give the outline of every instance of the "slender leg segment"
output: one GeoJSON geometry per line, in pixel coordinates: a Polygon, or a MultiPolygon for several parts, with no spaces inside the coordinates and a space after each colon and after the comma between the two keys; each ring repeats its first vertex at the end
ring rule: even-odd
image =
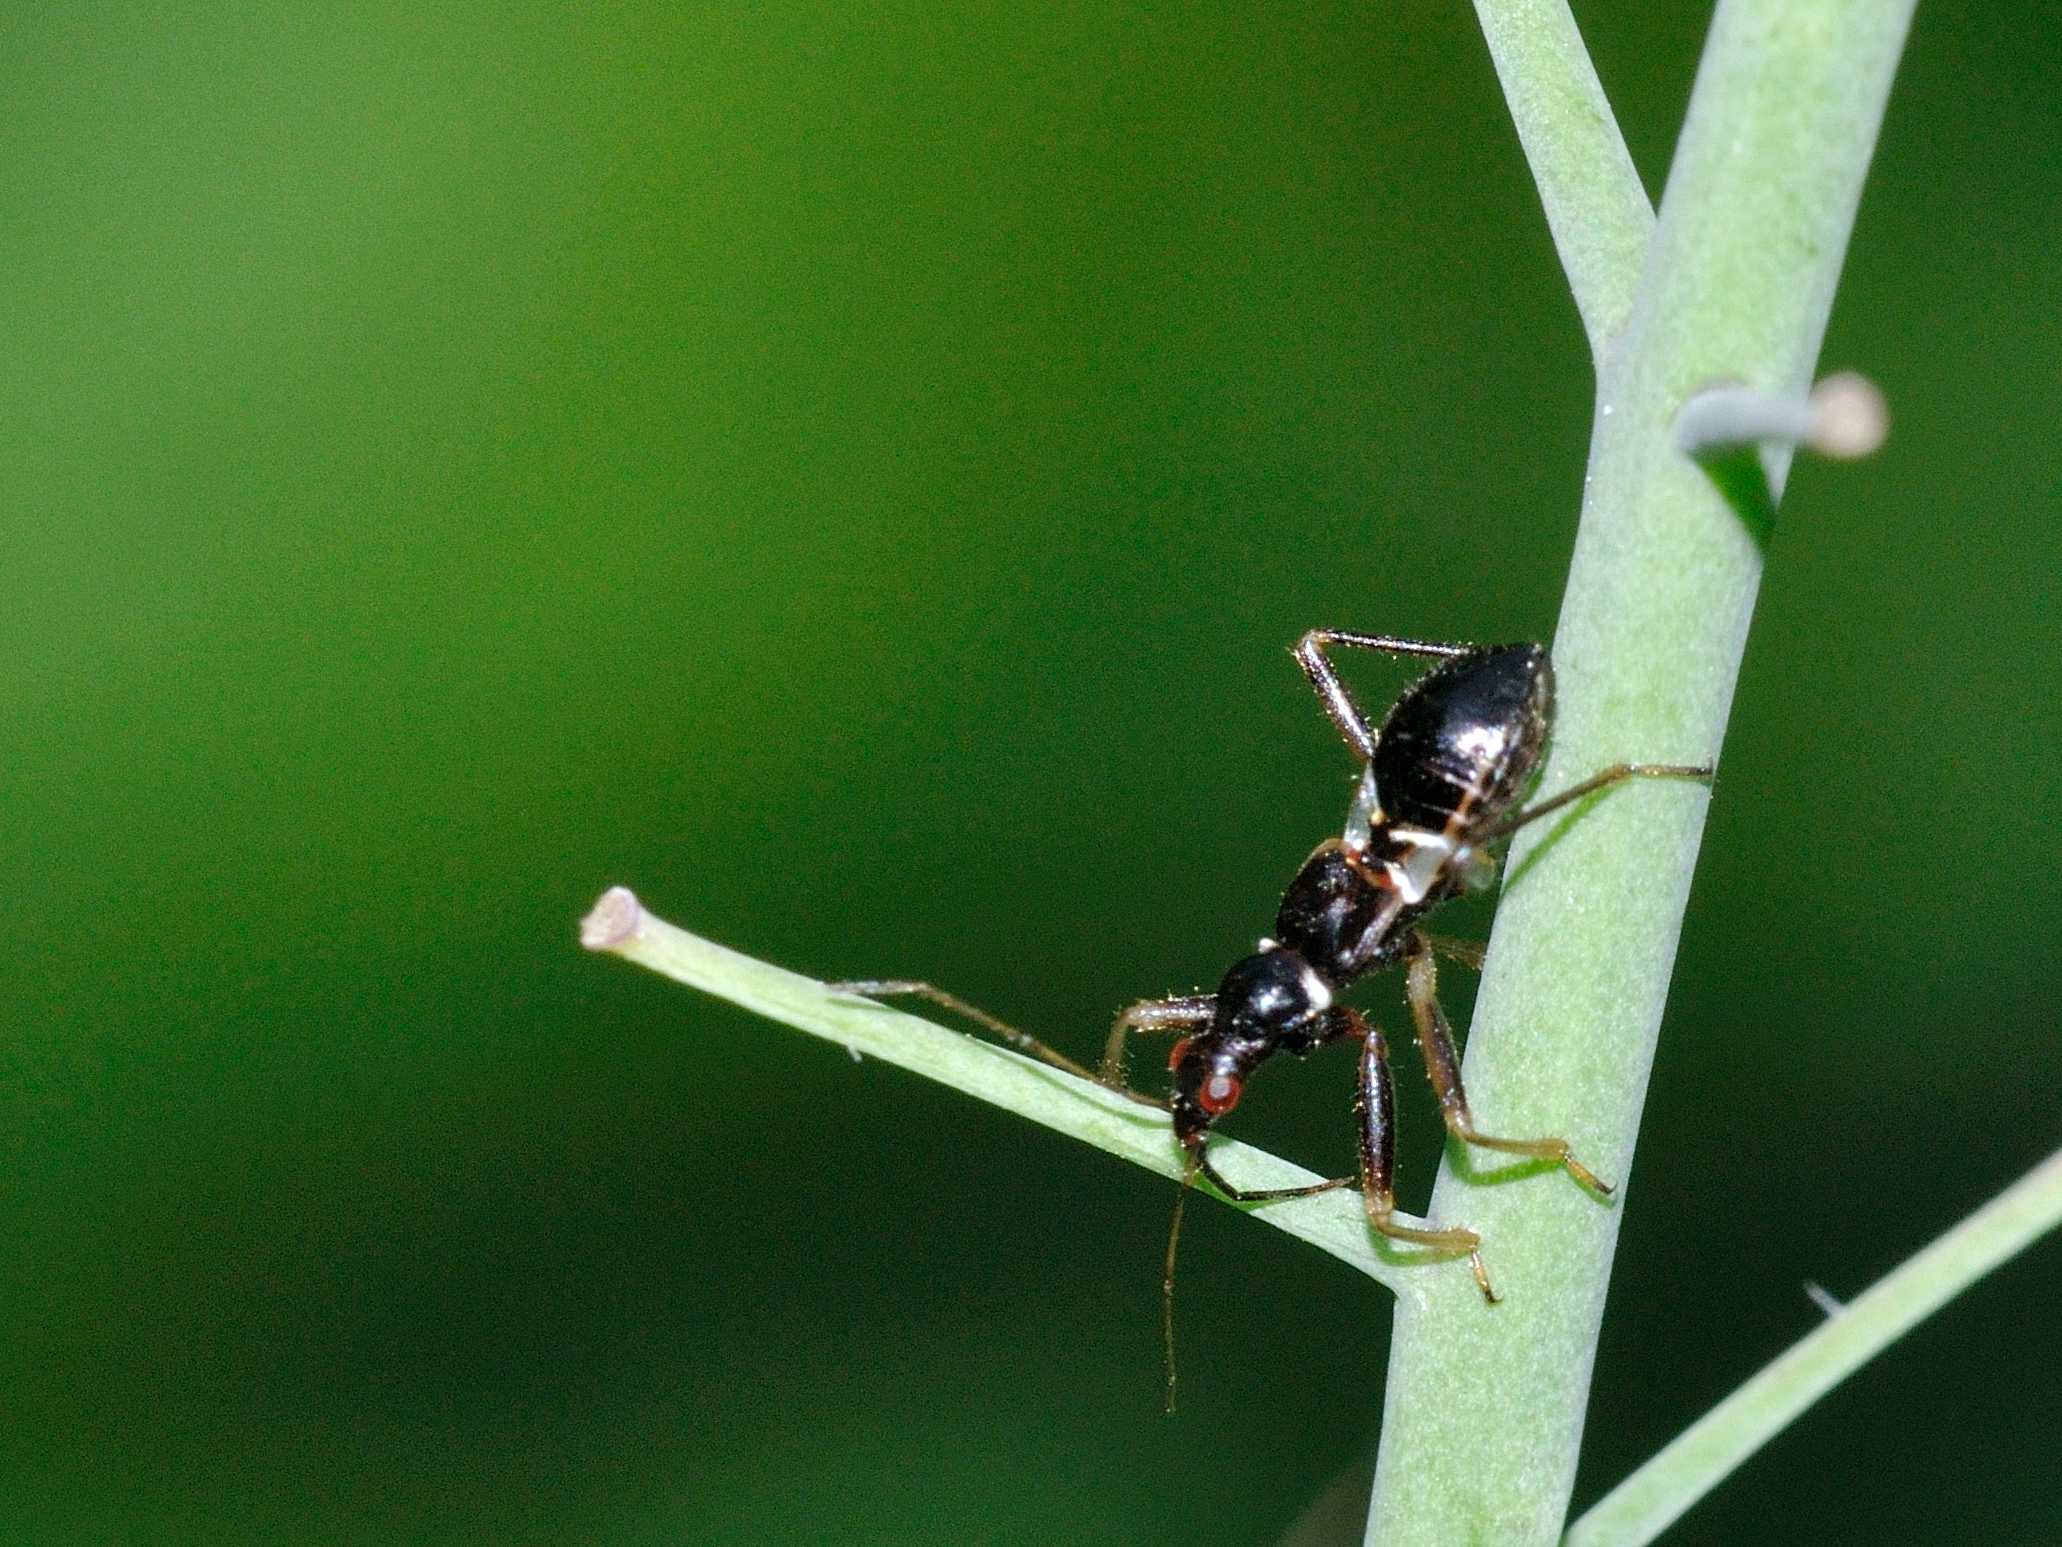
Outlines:
{"type": "Polygon", "coordinates": [[[1481,971],[1486,955],[1486,943],[1427,933],[1425,937],[1434,952],[1474,971],[1481,971]]]}
{"type": "Polygon", "coordinates": [[[1716,772],[1712,764],[1690,765],[1621,762],[1610,766],[1547,799],[1507,817],[1471,837],[1471,842],[1481,845],[1495,841],[1534,821],[1600,790],[1632,778],[1667,778],[1709,781],[1716,772]]]}
{"type": "Polygon", "coordinates": [[[913,980],[852,980],[824,984],[829,991],[873,998],[908,996],[927,999],[986,1028],[1007,1044],[1031,1056],[1091,1082],[1102,1084],[1141,1104],[1165,1109],[1165,1100],[1099,1077],[1095,1072],[1041,1040],[1014,1027],[982,1009],[928,982],[913,980]]]}
{"type": "Polygon", "coordinates": [[[1557,1137],[1518,1139],[1485,1135],[1475,1126],[1461,1078],[1459,1058],[1450,1026],[1437,999],[1436,970],[1431,942],[1421,932],[1413,931],[1405,942],[1406,986],[1420,1052],[1448,1129],[1453,1136],[1475,1146],[1547,1160],[1562,1166],[1582,1185],[1605,1196],[1614,1190],[1575,1158],[1567,1141],[1557,1137]]]}
{"type": "Polygon", "coordinates": [[[1318,695],[1326,712],[1350,747],[1364,762],[1373,759],[1376,735],[1339,676],[1326,651],[1333,646],[1374,650],[1388,653],[1445,659],[1470,654],[1470,647],[1337,630],[1315,629],[1306,632],[1292,652],[1318,695]]]}
{"type": "Polygon", "coordinates": [[[1117,1089],[1123,1087],[1125,1043],[1132,1031],[1193,1033],[1206,1027],[1215,1013],[1215,995],[1187,995],[1139,1002],[1121,1011],[1113,1022],[1100,1068],[1100,1081],[1117,1089]]]}
{"type": "MultiPolygon", "coordinates": [[[[1356,1177],[1340,1177],[1298,1187],[1267,1189],[1245,1189],[1234,1187],[1221,1176],[1210,1162],[1204,1149],[1197,1147],[1192,1152],[1194,1167],[1225,1197],[1240,1203],[1265,1202],[1308,1196],[1355,1185],[1356,1177]]],[[[1364,1017],[1356,1010],[1341,1005],[1326,1012],[1322,1029],[1315,1040],[1320,1046],[1344,1038],[1361,1038],[1369,1034],[1364,1017]]]]}
{"type": "Polygon", "coordinates": [[[1234,1202],[1243,1203],[1269,1202],[1310,1196],[1354,1185],[1353,1177],[1334,1178],[1299,1187],[1264,1189],[1243,1189],[1234,1186],[1224,1179],[1202,1151],[1196,1151],[1196,1167],[1219,1193],[1234,1202]]]}
{"type": "Polygon", "coordinates": [[[1479,1233],[1469,1227],[1421,1228],[1394,1223],[1394,1095],[1385,1039],[1379,1029],[1370,1027],[1366,1033],[1359,1067],[1357,1105],[1360,1122],[1360,1169],[1365,1210],[1372,1229],[1389,1238],[1454,1255],[1467,1255],[1476,1284],[1488,1303],[1498,1302],[1481,1258],[1479,1233]]]}

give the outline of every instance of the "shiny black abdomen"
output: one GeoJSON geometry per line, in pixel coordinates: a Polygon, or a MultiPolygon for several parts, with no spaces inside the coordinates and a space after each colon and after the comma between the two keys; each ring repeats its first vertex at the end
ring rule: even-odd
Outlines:
{"type": "Polygon", "coordinates": [[[1386,819],[1401,826],[1441,831],[1465,802],[1476,816],[1505,807],[1524,793],[1543,751],[1552,711],[1553,675],[1544,647],[1531,643],[1480,648],[1446,662],[1404,693],[1381,726],[1372,769],[1386,819]]]}

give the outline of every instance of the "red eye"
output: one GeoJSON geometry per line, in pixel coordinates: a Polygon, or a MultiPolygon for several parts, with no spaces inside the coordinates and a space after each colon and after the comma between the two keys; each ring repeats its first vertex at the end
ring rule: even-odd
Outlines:
{"type": "Polygon", "coordinates": [[[1168,1067],[1170,1071],[1177,1069],[1187,1054],[1193,1038],[1185,1037],[1178,1040],[1169,1053],[1168,1067]]]}
{"type": "Polygon", "coordinates": [[[1204,1111],[1214,1116],[1221,1115],[1237,1104],[1242,1090],[1242,1081],[1228,1075],[1216,1074],[1206,1080],[1198,1092],[1197,1101],[1204,1111]]]}

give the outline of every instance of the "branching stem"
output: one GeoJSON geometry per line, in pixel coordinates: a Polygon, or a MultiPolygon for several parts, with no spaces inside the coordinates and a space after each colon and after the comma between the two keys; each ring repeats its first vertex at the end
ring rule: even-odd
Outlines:
{"type": "Polygon", "coordinates": [[[1825,1322],[1723,1401],[1619,1485],[1569,1530],[1565,1547],[1638,1547],[1654,1538],[1717,1483],[1820,1396],[1947,1301],[2062,1222],[2062,1151],[2058,1151],[1988,1204],[1965,1219],[1844,1307],[1836,1307],[1825,1322]]]}
{"type": "MultiPolygon", "coordinates": [[[[1800,398],[1809,382],[1910,10],[1910,0],[1720,0],[1625,332],[1601,363],[1587,493],[1554,653],[1562,689],[1549,789],[1617,760],[1716,760],[1760,574],[1763,544],[1789,458],[1781,446],[1720,478],[1679,451],[1671,433],[1686,398],[1718,381],[1800,398]]],[[[1559,1538],[1573,1480],[1620,1210],[1594,1208],[1544,1176],[1519,1186],[1481,1187],[1452,1155],[1435,1188],[1431,1216],[1466,1218],[1494,1242],[1507,1304],[1483,1318],[1446,1279],[1397,1311],[1368,1541],[1390,1547],[1475,1541],[1542,1546],[1559,1538]]],[[[1477,1106],[1511,1129],[1566,1133],[1610,1176],[1627,1179],[1706,803],[1701,790],[1650,786],[1619,792],[1573,823],[1516,841],[1464,1066],[1477,1106]]],[[[1534,161],[1543,185],[1561,176],[1534,161]]]]}
{"type": "Polygon", "coordinates": [[[1475,0],[1475,9],[1544,207],[1549,226],[1595,358],[1601,360],[1628,318],[1656,218],[1566,0],[1475,0]]]}
{"type": "MultiPolygon", "coordinates": [[[[1720,0],[1657,222],[1563,0],[1475,0],[1598,366],[1597,413],[1580,528],[1554,652],[1562,696],[1546,788],[1564,787],[1619,760],[1700,764],[1716,760],[1791,442],[1811,429],[1805,397],[1913,0],[1720,0]],[[1701,409],[1677,435],[1684,403],[1712,387],[1701,409]]],[[[1344,1190],[1252,1211],[1364,1271],[1400,1295],[1368,1540],[1386,1547],[1473,1542],[1542,1547],[1561,1536],[1620,1213],[1555,1173],[1492,1187],[1454,1145],[1433,1196],[1433,1218],[1466,1220],[1493,1245],[1504,1302],[1488,1314],[1459,1265],[1408,1265],[1369,1233],[1358,1197],[1344,1190]]],[[[1608,1177],[1626,1181],[1708,796],[1700,786],[1641,783],[1518,835],[1465,1061],[1473,1104],[1506,1131],[1567,1133],[1608,1177]]],[[[582,940],[854,1050],[923,1073],[1179,1181],[1184,1163],[1162,1116],[1065,1072],[723,949],[653,918],[619,887],[586,920],[582,940]]],[[[1943,1260],[1966,1247],[1997,1261],[2062,1211],[2061,1158],[1837,1316],[1629,1481],[1577,1529],[1583,1547],[1645,1540],[1825,1387],[1982,1269],[1943,1260]]],[[[1314,1175],[1234,1141],[1218,1141],[1211,1158],[1247,1187],[1304,1186],[1314,1175]]]]}

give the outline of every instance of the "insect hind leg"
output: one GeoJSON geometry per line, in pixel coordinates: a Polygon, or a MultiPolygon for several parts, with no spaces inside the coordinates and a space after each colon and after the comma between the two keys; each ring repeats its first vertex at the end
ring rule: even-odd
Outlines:
{"type": "Polygon", "coordinates": [[[1502,819],[1478,835],[1470,835],[1474,843],[1488,843],[1509,835],[1518,829],[1601,790],[1634,778],[1659,778],[1691,780],[1708,783],[1715,777],[1715,765],[1709,763],[1696,765],[1660,763],[1619,762],[1608,767],[1547,799],[1502,819]]]}
{"type": "Polygon", "coordinates": [[[1575,1157],[1567,1140],[1558,1137],[1510,1138],[1485,1134],[1475,1125],[1460,1074],[1460,1062],[1449,1023],[1437,998],[1436,971],[1431,943],[1422,932],[1413,931],[1405,943],[1406,990],[1426,1071],[1440,1104],[1443,1119],[1451,1135],[1470,1145],[1545,1160],[1563,1167],[1579,1184],[1602,1196],[1609,1196],[1614,1189],[1575,1157]]]}
{"type": "Polygon", "coordinates": [[[1373,759],[1377,735],[1340,677],[1327,652],[1333,646],[1374,650],[1386,653],[1445,659],[1468,655],[1473,647],[1321,628],[1308,630],[1291,651],[1317,694],[1326,713],[1349,746],[1365,762],[1373,759]]]}

